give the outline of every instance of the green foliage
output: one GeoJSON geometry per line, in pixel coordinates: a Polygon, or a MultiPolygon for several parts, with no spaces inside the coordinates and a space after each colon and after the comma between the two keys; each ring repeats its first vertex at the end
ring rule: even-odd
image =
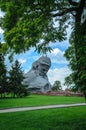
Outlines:
{"type": "Polygon", "coordinates": [[[7,73],[6,67],[4,61],[4,56],[1,52],[0,54],[0,90],[1,96],[2,98],[2,94],[6,92],[7,92],[7,77],[6,73],[7,73]]]}
{"type": "Polygon", "coordinates": [[[69,76],[65,78],[65,82],[64,85],[68,87],[66,88],[70,88],[73,83],[72,76],[73,75],[69,75],[69,76]]]}
{"type": "MultiPolygon", "coordinates": [[[[35,0],[31,1],[24,0],[26,1],[21,0],[5,1],[0,0],[0,6],[2,10],[6,12],[5,16],[4,16],[2,24],[2,28],[6,30],[5,31],[4,35],[6,43],[11,50],[12,51],[17,53],[21,53],[22,51],[26,51],[30,49],[30,47],[35,47],[38,52],[42,52],[43,48],[44,50],[44,52],[43,53],[49,50],[50,50],[49,43],[50,42],[54,42],[57,40],[61,41],[65,39],[66,31],[65,32],[66,27],[64,23],[63,25],[63,21],[65,22],[67,19],[68,18],[63,18],[64,20],[62,21],[60,20],[60,27],[56,28],[58,27],[54,26],[54,19],[53,12],[54,12],[59,9],[61,12],[62,7],[61,8],[59,7],[64,5],[62,4],[66,2],[59,2],[59,6],[57,6],[58,2],[54,3],[56,2],[54,0],[46,1],[39,1],[35,0]],[[40,45],[40,41],[42,38],[42,42],[40,45]],[[64,26],[63,29],[61,26],[64,26]]],[[[67,1],[66,4],[68,4],[67,1]]]]}
{"type": "Polygon", "coordinates": [[[13,97],[17,96],[18,97],[27,96],[28,94],[28,90],[25,88],[28,86],[22,85],[23,78],[24,79],[23,75],[23,71],[21,70],[21,66],[17,60],[16,60],[14,64],[13,63],[12,68],[9,72],[9,89],[11,90],[9,90],[12,94],[13,92],[13,97]]]}
{"type": "Polygon", "coordinates": [[[83,93],[86,99],[86,84],[85,86],[86,80],[86,57],[85,59],[86,53],[86,28],[85,30],[86,24],[85,24],[86,22],[82,22],[84,23],[78,27],[80,28],[77,30],[77,34],[76,38],[74,34],[75,32],[72,33],[70,40],[70,47],[66,50],[65,55],[67,59],[67,60],[71,61],[69,62],[69,66],[70,66],[72,70],[72,74],[71,74],[68,79],[67,77],[65,81],[66,83],[67,85],[69,82],[71,88],[72,83],[73,84],[72,88],[74,89],[72,90],[78,90],[82,92],[83,92],[83,93]],[[75,43],[77,43],[77,47],[76,45],[75,43]],[[71,81],[70,83],[70,79],[71,77],[71,81]],[[69,79],[69,81],[66,81],[67,80],[69,79]]]}
{"type": "Polygon", "coordinates": [[[27,87],[27,86],[21,84],[21,86],[18,86],[16,95],[18,96],[16,97],[25,97],[29,95],[29,93],[27,87]]]}
{"type": "Polygon", "coordinates": [[[52,90],[62,90],[61,82],[59,81],[55,81],[52,87],[52,90]]]}

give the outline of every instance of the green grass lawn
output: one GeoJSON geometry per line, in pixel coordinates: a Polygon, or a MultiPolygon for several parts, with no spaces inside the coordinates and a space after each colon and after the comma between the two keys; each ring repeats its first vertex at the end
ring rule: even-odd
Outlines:
{"type": "Polygon", "coordinates": [[[28,111],[20,112],[10,113],[6,113],[0,114],[0,130],[86,130],[86,106],[81,106],[83,107],[74,107],[66,108],[50,109],[44,110],[28,111]]]}
{"type": "Polygon", "coordinates": [[[44,106],[42,105],[58,104],[67,104],[76,103],[85,102],[85,99],[82,97],[70,97],[64,96],[66,97],[62,96],[52,96],[38,95],[30,95],[30,96],[23,98],[16,98],[12,99],[14,98],[10,99],[11,98],[4,99],[0,99],[0,109],[7,108],[19,107],[32,106],[42,106],[40,105],[44,106]]]}

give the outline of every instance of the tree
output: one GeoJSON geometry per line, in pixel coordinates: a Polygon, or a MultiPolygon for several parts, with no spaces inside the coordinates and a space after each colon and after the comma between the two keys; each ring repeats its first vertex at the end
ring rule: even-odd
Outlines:
{"type": "MultiPolygon", "coordinates": [[[[86,98],[86,88],[85,84],[86,80],[86,57],[85,59],[86,51],[86,24],[86,19],[85,15],[86,7],[86,0],[80,0],[76,1],[72,0],[26,0],[11,0],[13,1],[3,0],[5,1],[0,0],[0,6],[3,11],[7,13],[6,14],[2,21],[2,26],[5,31],[4,35],[6,43],[4,45],[3,43],[3,48],[8,49],[8,47],[11,52],[21,53],[20,52],[29,50],[31,46],[32,47],[35,47],[38,52],[42,51],[44,53],[49,50],[50,52],[49,42],[54,42],[58,40],[60,41],[65,39],[67,32],[66,30],[70,24],[72,28],[71,43],[73,48],[74,46],[74,53],[75,57],[76,67],[74,65],[74,79],[77,88],[80,87],[86,98]],[[58,24],[54,26],[55,22],[59,23],[58,24]]],[[[69,58],[69,62],[73,60],[69,58]]],[[[73,67],[73,66],[71,63],[72,67],[73,67]]],[[[71,52],[72,54],[72,49],[71,52]]]]}
{"type": "Polygon", "coordinates": [[[70,76],[69,76],[65,78],[65,82],[64,85],[67,86],[68,89],[73,83],[71,74],[70,76]]]}
{"type": "Polygon", "coordinates": [[[73,79],[74,74],[73,73],[71,74],[65,78],[65,80],[64,85],[68,87],[67,88],[66,90],[74,91],[74,92],[80,89],[78,88],[77,90],[75,83],[73,79]]]}
{"type": "Polygon", "coordinates": [[[55,81],[52,87],[52,90],[62,90],[61,82],[57,80],[58,81],[55,81]]]}
{"type": "MultiPolygon", "coordinates": [[[[83,93],[85,97],[86,100],[86,84],[85,86],[86,79],[86,59],[85,57],[86,53],[85,49],[86,51],[86,40],[85,36],[86,36],[86,32],[85,29],[83,29],[84,34],[83,36],[82,30],[82,29],[81,29],[78,36],[80,38],[77,38],[78,49],[77,50],[77,54],[76,56],[76,51],[74,45],[75,45],[74,32],[72,33],[70,41],[70,47],[66,50],[65,55],[66,58],[68,58],[66,59],[70,61],[69,66],[69,68],[70,66],[72,70],[72,74],[71,74],[66,78],[70,80],[71,78],[70,87],[72,84],[72,88],[75,92],[76,89],[76,91],[78,90],[82,92],[83,92],[83,93]]],[[[85,27],[84,28],[86,28],[86,23],[85,25],[81,25],[85,27]]],[[[68,81],[67,83],[65,78],[65,81],[68,85],[68,81]]]]}
{"type": "MultiPolygon", "coordinates": [[[[0,55],[0,93],[2,98],[2,94],[6,92],[7,92],[7,72],[6,67],[4,61],[4,56],[1,52],[0,55]]],[[[5,97],[5,94],[4,95],[5,97]]]]}
{"type": "Polygon", "coordinates": [[[21,66],[17,60],[16,60],[14,64],[13,63],[12,68],[9,72],[9,81],[10,91],[13,95],[13,97],[18,96],[16,97],[27,96],[28,92],[26,88],[26,86],[22,85],[22,82],[24,78],[23,75],[23,71],[22,71],[20,66],[21,66]]]}

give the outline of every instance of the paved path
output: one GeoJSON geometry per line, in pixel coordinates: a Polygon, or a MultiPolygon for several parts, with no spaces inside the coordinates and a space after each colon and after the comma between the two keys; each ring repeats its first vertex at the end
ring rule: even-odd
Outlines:
{"type": "Polygon", "coordinates": [[[27,107],[17,108],[3,109],[0,110],[0,113],[5,113],[12,112],[25,111],[29,110],[27,111],[32,110],[38,110],[43,109],[56,108],[61,108],[68,107],[81,106],[86,106],[86,103],[78,103],[76,104],[69,104],[55,105],[42,106],[32,107],[27,107]]]}

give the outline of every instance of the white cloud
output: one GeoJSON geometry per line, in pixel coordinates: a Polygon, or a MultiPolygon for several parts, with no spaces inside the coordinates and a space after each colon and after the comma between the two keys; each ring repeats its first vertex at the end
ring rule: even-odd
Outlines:
{"type": "Polygon", "coordinates": [[[0,17],[4,17],[5,13],[0,10],[0,17]]]}
{"type": "Polygon", "coordinates": [[[68,64],[68,62],[64,56],[64,51],[59,50],[61,49],[56,48],[54,49],[53,50],[50,54],[49,52],[48,55],[50,58],[52,63],[63,64],[68,64]]]}
{"type": "Polygon", "coordinates": [[[57,48],[54,49],[50,52],[54,55],[56,55],[61,51],[57,48]]]}
{"type": "MultiPolygon", "coordinates": [[[[0,18],[3,18],[5,14],[5,13],[0,10],[0,18]]],[[[2,28],[0,26],[0,34],[3,34],[4,32],[2,28]]]]}
{"type": "Polygon", "coordinates": [[[2,28],[0,26],[0,34],[3,34],[4,32],[2,28]]]}
{"type": "Polygon", "coordinates": [[[26,59],[18,59],[18,61],[22,64],[24,64],[26,61],[26,59]]]}
{"type": "Polygon", "coordinates": [[[59,80],[61,83],[64,90],[65,88],[65,86],[63,86],[64,80],[64,78],[68,76],[71,72],[71,70],[67,67],[62,67],[64,68],[60,68],[50,69],[48,73],[48,77],[51,84],[52,84],[57,80],[59,80]]]}

